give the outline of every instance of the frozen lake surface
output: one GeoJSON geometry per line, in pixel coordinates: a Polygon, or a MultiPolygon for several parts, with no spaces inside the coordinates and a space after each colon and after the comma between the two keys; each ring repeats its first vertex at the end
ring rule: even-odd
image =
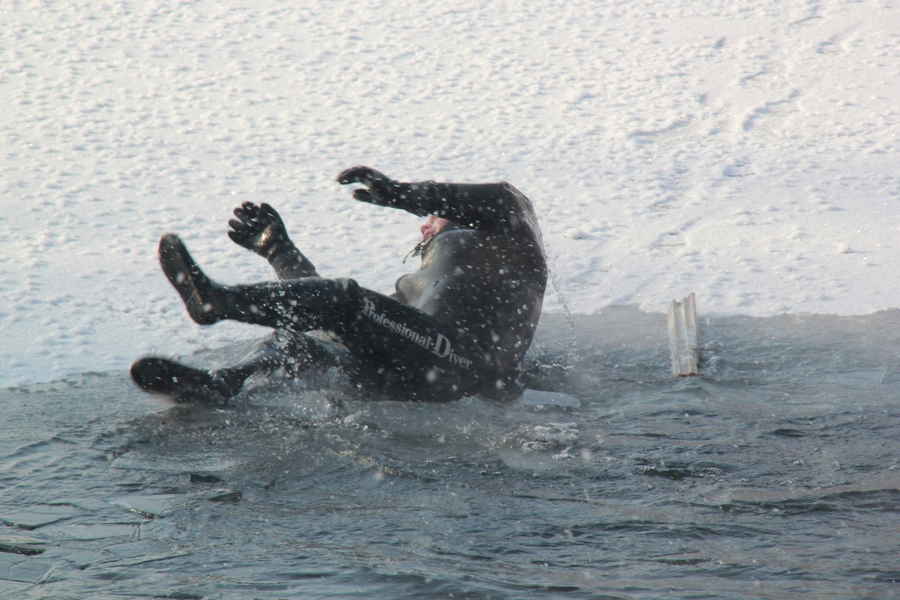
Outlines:
{"type": "MultiPolygon", "coordinates": [[[[369,403],[294,384],[259,381],[227,408],[164,407],[135,388],[119,370],[0,390],[4,414],[0,434],[0,596],[13,598],[583,598],[898,598],[897,517],[900,506],[900,352],[900,311],[861,316],[717,317],[703,320],[704,377],[670,378],[663,316],[621,306],[593,316],[547,317],[536,350],[538,380],[577,399],[568,406],[502,405],[471,399],[444,405],[369,403]]],[[[197,358],[224,361],[230,348],[197,358]]]]}

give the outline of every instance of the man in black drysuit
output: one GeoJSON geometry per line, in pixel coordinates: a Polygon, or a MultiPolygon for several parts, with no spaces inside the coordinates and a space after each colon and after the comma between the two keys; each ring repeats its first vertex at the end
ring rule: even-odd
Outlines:
{"type": "Polygon", "coordinates": [[[214,397],[222,400],[237,394],[250,374],[282,368],[299,375],[310,369],[334,366],[344,369],[355,387],[377,396],[404,400],[445,401],[476,394],[497,399],[515,398],[522,392],[521,366],[539,320],[548,272],[539,227],[531,202],[509,183],[467,184],[398,182],[371,168],[359,166],[344,170],[337,179],[340,184],[362,184],[353,194],[356,200],[404,210],[430,219],[422,226],[423,239],[414,252],[421,255],[420,269],[397,280],[395,293],[388,297],[360,286],[352,279],[321,279],[310,261],[290,241],[278,213],[266,204],[246,203],[235,209],[228,234],[235,242],[267,258],[280,280],[255,284],[226,286],[210,280],[198,267],[179,238],[171,233],[162,237],[158,248],[162,269],[183,300],[193,321],[208,325],[226,318],[276,329],[256,355],[232,367],[211,371],[200,370],[160,357],[145,357],[135,362],[130,371],[135,382],[146,391],[168,395],[176,401],[214,397]],[[340,343],[329,340],[316,332],[327,332],[340,343]]]}

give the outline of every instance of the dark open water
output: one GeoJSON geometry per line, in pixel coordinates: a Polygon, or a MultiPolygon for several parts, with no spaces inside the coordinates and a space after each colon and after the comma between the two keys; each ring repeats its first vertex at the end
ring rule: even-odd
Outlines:
{"type": "MultiPolygon", "coordinates": [[[[435,406],[364,402],[262,381],[229,409],[169,409],[133,388],[123,373],[92,373],[62,381],[0,391],[0,598],[235,598],[630,598],[900,598],[900,311],[861,317],[714,318],[702,321],[706,376],[676,380],[669,376],[664,317],[618,307],[597,316],[547,317],[538,350],[543,381],[578,398],[568,406],[499,405],[475,399],[435,406]]],[[[224,360],[229,350],[204,359],[224,360]]]]}

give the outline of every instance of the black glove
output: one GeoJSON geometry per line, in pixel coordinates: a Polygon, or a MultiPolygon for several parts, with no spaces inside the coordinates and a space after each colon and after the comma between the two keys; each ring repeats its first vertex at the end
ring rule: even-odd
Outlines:
{"type": "Polygon", "coordinates": [[[336,180],[343,185],[357,183],[365,185],[368,189],[355,189],[353,195],[356,200],[384,206],[395,206],[404,185],[391,179],[377,170],[363,166],[355,166],[341,172],[336,180]]]}
{"type": "Polygon", "coordinates": [[[227,234],[234,242],[268,259],[273,257],[283,246],[291,244],[282,220],[276,210],[264,202],[259,207],[251,202],[245,202],[240,206],[234,209],[233,213],[238,218],[229,220],[230,229],[227,234]]]}

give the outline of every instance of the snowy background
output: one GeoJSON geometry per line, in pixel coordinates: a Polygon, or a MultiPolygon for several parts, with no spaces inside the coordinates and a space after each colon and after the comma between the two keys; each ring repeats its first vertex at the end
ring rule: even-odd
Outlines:
{"type": "Polygon", "coordinates": [[[228,323],[204,329],[192,323],[157,266],[155,245],[162,232],[178,232],[208,274],[229,284],[270,278],[266,262],[233,244],[225,234],[232,207],[246,200],[271,203],[282,212],[293,238],[325,276],[348,276],[382,292],[414,265],[401,259],[417,240],[419,218],[356,202],[333,179],[342,168],[366,163],[402,180],[510,181],[532,198],[541,219],[554,276],[546,310],[591,313],[622,303],[661,313],[671,300],[696,291],[700,312],[765,316],[783,313],[864,314],[900,305],[900,6],[892,0],[683,0],[401,1],[189,0],[98,1],[2,0],[0,15],[0,387],[48,380],[90,371],[124,370],[142,353],[184,354],[263,333],[255,327],[228,323]]]}

